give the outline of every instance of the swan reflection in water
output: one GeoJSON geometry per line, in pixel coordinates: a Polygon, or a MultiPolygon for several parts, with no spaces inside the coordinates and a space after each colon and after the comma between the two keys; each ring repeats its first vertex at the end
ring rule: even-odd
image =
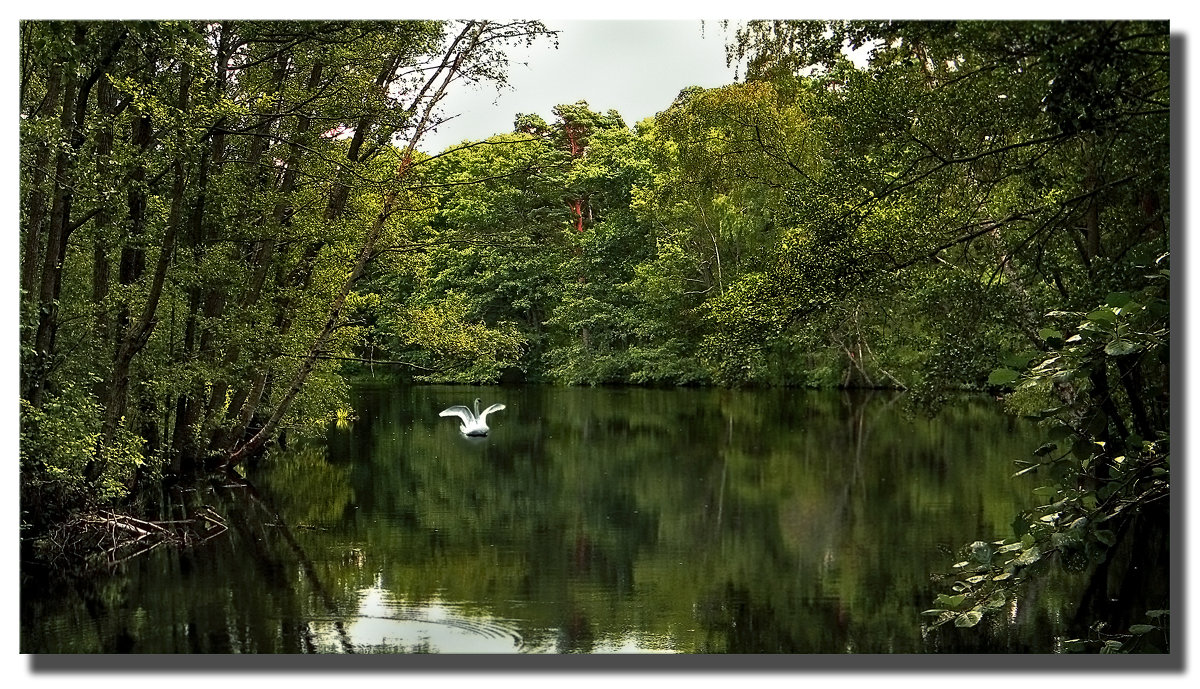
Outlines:
{"type": "Polygon", "coordinates": [[[446,417],[458,417],[461,421],[460,430],[464,435],[477,437],[486,436],[490,430],[485,418],[491,413],[505,409],[505,405],[501,403],[493,404],[481,412],[479,411],[480,399],[476,397],[473,410],[463,405],[452,406],[440,412],[439,416],[446,417]]]}

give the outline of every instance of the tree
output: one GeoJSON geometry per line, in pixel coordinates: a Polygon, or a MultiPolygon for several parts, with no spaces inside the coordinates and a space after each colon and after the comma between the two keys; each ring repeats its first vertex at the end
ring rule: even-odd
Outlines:
{"type": "Polygon", "coordinates": [[[205,455],[228,467],[256,452],[284,426],[305,424],[297,409],[317,419],[337,404],[339,380],[329,355],[348,353],[362,333],[343,316],[366,265],[411,222],[412,174],[421,135],[445,117],[439,106],[447,90],[459,82],[504,82],[505,46],[549,33],[538,22],[26,22],[22,24],[22,459],[30,486],[72,485],[79,499],[119,496],[166,471],[190,475],[205,455]],[[76,425],[60,423],[63,414],[79,417],[76,425]]]}
{"type": "Polygon", "coordinates": [[[631,245],[618,248],[637,257],[645,240],[629,229],[629,191],[645,175],[644,142],[626,129],[618,113],[596,114],[583,103],[555,106],[556,123],[550,125],[537,115],[517,115],[512,133],[454,147],[431,160],[422,174],[435,208],[421,258],[397,267],[404,277],[392,276],[392,287],[381,285],[381,302],[401,317],[382,316],[381,323],[399,335],[393,356],[422,366],[422,380],[496,381],[504,372],[519,370],[529,380],[597,381],[574,376],[562,359],[589,347],[595,337],[621,336],[616,332],[593,333],[593,327],[624,329],[624,323],[600,325],[578,310],[580,291],[604,295],[629,269],[630,256],[600,255],[593,248],[602,243],[616,250],[617,237],[604,238],[617,224],[631,245]],[[498,356],[490,341],[505,343],[506,356],[498,356]],[[409,318],[422,325],[411,329],[409,318]],[[463,342],[459,335],[474,333],[463,342]]]}
{"type": "MultiPolygon", "coordinates": [[[[1039,406],[1052,435],[1033,470],[1050,472],[1044,496],[1054,500],[1016,528],[1019,542],[974,543],[954,584],[956,595],[939,598],[938,619],[969,627],[1013,592],[1005,590],[1053,553],[1066,570],[1097,568],[1099,581],[1125,543],[1149,543],[1130,534],[1137,515],[1151,515],[1169,490],[1169,448],[1165,414],[1168,390],[1145,371],[1167,338],[1163,265],[1169,249],[1168,216],[1160,202],[1168,193],[1168,33],[1163,22],[754,22],[739,29],[729,58],[748,61],[748,77],[794,86],[805,81],[796,71],[815,67],[815,78],[829,80],[843,137],[832,139],[834,150],[854,151],[844,162],[846,201],[840,214],[856,232],[872,237],[866,254],[876,270],[910,271],[932,261],[1008,293],[1004,308],[980,312],[979,318],[999,318],[1009,332],[993,340],[1009,367],[991,374],[991,385],[1009,385],[1032,364],[1033,368],[1010,400],[1021,410],[1039,406]],[[838,54],[842,46],[874,46],[867,70],[849,70],[838,54]],[[1120,513],[1119,530],[1096,526],[1120,513]],[[1064,340],[1064,318],[1080,332],[1064,340]],[[1027,396],[1039,390],[1038,405],[1027,396]]],[[[1152,515],[1137,523],[1158,524],[1152,515]]]]}

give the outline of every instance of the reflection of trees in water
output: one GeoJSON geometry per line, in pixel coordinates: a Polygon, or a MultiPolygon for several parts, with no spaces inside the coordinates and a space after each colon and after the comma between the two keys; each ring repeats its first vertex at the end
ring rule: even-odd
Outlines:
{"type": "MultiPolygon", "coordinates": [[[[1069,602],[1051,586],[1011,623],[967,637],[946,629],[922,639],[919,613],[932,597],[929,573],[952,563],[936,547],[1004,533],[1030,487],[1010,480],[1013,460],[1031,449],[1009,419],[987,405],[966,403],[946,408],[937,419],[907,418],[890,397],[797,391],[502,388],[421,387],[359,393],[352,426],[331,432],[326,446],[299,443],[266,459],[250,476],[276,513],[246,490],[219,506],[237,532],[199,552],[146,560],[121,590],[93,597],[96,649],[281,651],[352,650],[353,640],[337,625],[357,614],[362,591],[383,586],[392,599],[416,606],[440,600],[457,602],[463,615],[512,620],[525,647],[580,652],[621,646],[632,638],[689,652],[911,652],[978,648],[1044,650],[1069,602]],[[509,405],[487,441],[471,443],[435,413],[443,407],[477,395],[509,405]],[[155,622],[136,620],[136,607],[154,611],[155,622]]],[[[395,650],[418,650],[415,639],[395,650]]]]}
{"type": "MultiPolygon", "coordinates": [[[[38,623],[23,625],[23,635],[51,629],[46,638],[26,638],[24,642],[44,652],[140,653],[295,653],[316,651],[309,622],[315,615],[334,620],[339,631],[346,603],[328,588],[309,554],[279,515],[251,485],[235,481],[184,497],[191,502],[207,501],[228,518],[230,532],[197,548],[163,549],[129,561],[108,575],[92,572],[84,578],[46,577],[57,595],[26,596],[26,606],[38,623]],[[72,626],[70,618],[76,610],[84,610],[89,620],[85,627],[72,626]],[[68,618],[56,624],[59,615],[68,618]]],[[[343,634],[339,651],[352,650],[343,634]]]]}
{"type": "MultiPolygon", "coordinates": [[[[1000,505],[989,512],[1009,518],[1013,504],[1009,460],[1022,452],[1003,440],[1009,429],[999,415],[970,406],[945,412],[937,422],[905,418],[891,400],[877,395],[832,395],[783,390],[744,392],[522,388],[493,440],[479,447],[463,446],[457,436],[396,409],[389,412],[414,430],[403,435],[380,433],[370,440],[378,455],[387,457],[396,512],[407,515],[411,533],[436,533],[436,538],[414,538],[398,553],[384,555],[393,585],[416,597],[449,588],[465,600],[495,600],[495,591],[512,590],[511,598],[534,602],[524,610],[528,637],[555,628],[563,650],[612,639],[643,624],[696,650],[847,650],[856,639],[859,651],[921,650],[917,613],[927,597],[929,571],[942,563],[932,546],[937,542],[958,543],[1008,525],[988,518],[987,502],[1000,505]],[[984,471],[953,471],[953,462],[975,462],[984,471]],[[964,521],[958,508],[964,501],[975,506],[964,521]]],[[[459,397],[475,393],[449,388],[459,397]]]]}
{"type": "Polygon", "coordinates": [[[1165,501],[1148,506],[1122,527],[1130,532],[1118,541],[1118,546],[1092,574],[1074,615],[1074,622],[1079,626],[1098,620],[1105,621],[1109,632],[1123,632],[1135,624],[1146,624],[1149,620],[1144,616],[1147,610],[1166,607],[1163,602],[1170,600],[1168,568],[1170,551],[1170,516],[1169,503],[1165,501]]]}
{"type": "MultiPolygon", "coordinates": [[[[956,432],[926,421],[905,419],[890,401],[876,395],[826,395],[787,390],[753,391],[584,390],[553,388],[501,389],[511,413],[488,444],[472,452],[454,444],[460,439],[409,417],[414,432],[371,439],[377,452],[390,456],[405,504],[395,506],[417,532],[437,529],[437,549],[417,537],[401,559],[392,557],[392,583],[413,596],[452,584],[463,599],[488,600],[488,590],[509,588],[516,598],[537,602],[527,616],[530,634],[553,627],[570,639],[584,618],[600,639],[630,632],[635,618],[666,636],[697,628],[695,606],[721,598],[720,590],[739,591],[740,609],[796,627],[776,635],[799,651],[827,649],[829,628],[870,627],[868,610],[883,605],[909,633],[901,648],[920,649],[912,605],[926,592],[931,550],[924,541],[938,514],[953,512],[962,492],[980,494],[978,471],[946,486],[946,450],[984,460],[948,436],[956,432]],[[496,546],[486,565],[477,560],[482,543],[496,546]],[[577,597],[572,593],[599,586],[605,595],[577,597]],[[879,537],[877,521],[896,525],[879,537]],[[936,500],[911,484],[934,487],[936,500]],[[899,557],[901,568],[879,563],[899,557]],[[563,609],[586,608],[565,618],[563,609]]],[[[1007,487],[1011,442],[994,443],[980,419],[996,429],[997,414],[966,411],[948,425],[965,424],[992,446],[991,477],[1003,479],[1000,490],[972,501],[1004,503],[996,512],[1011,513],[1013,492],[1007,487]]],[[[714,648],[735,627],[719,625],[679,640],[686,646],[714,648]]],[[[433,408],[474,391],[449,388],[435,391],[433,408]]],[[[950,529],[936,541],[957,542],[973,528],[950,529]]],[[[972,514],[975,527],[986,517],[972,514]]]]}

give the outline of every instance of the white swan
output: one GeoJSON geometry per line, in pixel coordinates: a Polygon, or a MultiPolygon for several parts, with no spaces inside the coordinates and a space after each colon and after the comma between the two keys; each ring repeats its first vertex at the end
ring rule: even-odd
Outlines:
{"type": "Polygon", "coordinates": [[[439,416],[445,417],[458,416],[461,420],[460,432],[468,436],[484,436],[488,434],[489,428],[486,422],[486,418],[490,413],[502,410],[507,407],[501,403],[493,404],[481,412],[479,411],[480,399],[476,398],[474,402],[474,411],[463,405],[452,406],[440,412],[439,416]]]}

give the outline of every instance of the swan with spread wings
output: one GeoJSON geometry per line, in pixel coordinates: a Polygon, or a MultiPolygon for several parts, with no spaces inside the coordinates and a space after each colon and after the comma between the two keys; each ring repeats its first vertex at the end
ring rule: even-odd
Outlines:
{"type": "Polygon", "coordinates": [[[446,417],[457,417],[461,420],[460,431],[466,436],[486,436],[490,430],[485,418],[491,413],[505,409],[505,405],[501,403],[492,404],[481,412],[479,408],[481,400],[477,397],[474,401],[474,410],[463,405],[452,406],[440,412],[439,416],[446,417]]]}

